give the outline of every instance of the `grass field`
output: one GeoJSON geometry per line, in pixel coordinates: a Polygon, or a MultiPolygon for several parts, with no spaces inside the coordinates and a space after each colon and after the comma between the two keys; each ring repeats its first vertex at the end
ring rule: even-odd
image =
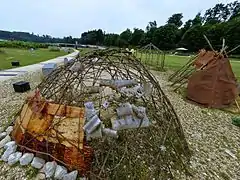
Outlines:
{"type": "Polygon", "coordinates": [[[52,59],[56,57],[66,55],[67,53],[63,51],[56,52],[52,51],[50,51],[47,49],[40,49],[34,50],[32,53],[30,50],[22,49],[3,48],[2,48],[0,49],[4,51],[0,51],[0,70],[4,69],[8,69],[12,68],[11,63],[13,61],[19,61],[21,66],[24,66],[37,63],[51,59],[52,59]]]}
{"type": "MultiPolygon", "coordinates": [[[[165,60],[165,67],[166,69],[175,70],[179,69],[181,67],[186,64],[190,57],[180,56],[170,55],[166,55],[165,60]]],[[[154,55],[153,58],[146,55],[142,55],[142,62],[147,64],[148,65],[156,67],[158,64],[159,63],[160,65],[160,62],[157,62],[157,59],[161,59],[160,58],[160,57],[158,58],[157,55],[154,55]]],[[[240,80],[240,59],[237,59],[233,58],[235,59],[230,59],[230,60],[232,67],[234,73],[236,77],[240,80]]],[[[140,58],[140,55],[138,55],[136,56],[140,58]]]]}

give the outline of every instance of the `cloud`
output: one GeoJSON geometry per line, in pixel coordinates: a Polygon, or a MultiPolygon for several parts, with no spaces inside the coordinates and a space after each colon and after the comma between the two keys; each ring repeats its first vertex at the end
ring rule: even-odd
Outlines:
{"type": "Polygon", "coordinates": [[[0,29],[13,31],[14,30],[32,32],[40,34],[49,34],[53,36],[61,37],[71,35],[75,37],[80,37],[81,33],[88,30],[101,28],[107,32],[114,32],[119,33],[127,28],[133,28],[135,27],[144,29],[149,21],[157,20],[158,25],[164,24],[171,15],[175,13],[183,13],[184,17],[184,21],[194,17],[199,11],[204,11],[209,8],[213,7],[217,3],[221,2],[225,3],[230,1],[226,0],[221,1],[217,0],[156,0],[75,0],[62,1],[56,0],[43,0],[39,1],[25,0],[21,1],[11,0],[4,0],[1,2],[0,21],[0,29]]]}

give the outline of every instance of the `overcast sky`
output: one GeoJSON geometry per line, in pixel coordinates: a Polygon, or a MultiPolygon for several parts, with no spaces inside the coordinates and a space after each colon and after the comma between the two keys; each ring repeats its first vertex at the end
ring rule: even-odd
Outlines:
{"type": "Polygon", "coordinates": [[[61,37],[71,35],[74,37],[80,37],[81,33],[88,30],[100,28],[107,32],[119,33],[127,28],[133,29],[135,27],[144,29],[149,21],[156,20],[158,25],[164,24],[171,15],[175,13],[183,13],[185,21],[193,17],[200,11],[204,13],[206,9],[213,7],[217,3],[223,2],[221,3],[233,2],[230,0],[37,0],[1,0],[0,5],[0,30],[35,32],[35,34],[48,34],[55,37],[61,37]]]}

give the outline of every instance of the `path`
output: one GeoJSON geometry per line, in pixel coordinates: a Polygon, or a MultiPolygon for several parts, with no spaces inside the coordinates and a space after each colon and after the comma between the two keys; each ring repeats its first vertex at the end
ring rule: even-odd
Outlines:
{"type": "Polygon", "coordinates": [[[74,50],[74,52],[70,54],[63,56],[59,57],[49,60],[35,64],[30,65],[16,68],[4,70],[0,71],[0,81],[5,81],[3,80],[11,79],[13,77],[24,74],[24,73],[38,71],[36,70],[41,70],[44,64],[51,63],[55,63],[59,64],[63,63],[64,59],[64,58],[68,58],[68,60],[72,59],[73,58],[77,55],[79,51],[78,50],[74,50]]]}

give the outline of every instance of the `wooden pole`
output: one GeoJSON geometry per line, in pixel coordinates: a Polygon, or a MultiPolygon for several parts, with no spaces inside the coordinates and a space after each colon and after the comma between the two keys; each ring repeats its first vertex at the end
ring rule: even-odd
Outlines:
{"type": "Polygon", "coordinates": [[[159,52],[157,52],[157,58],[156,56],[157,62],[156,64],[157,68],[158,70],[159,64],[159,55],[160,57],[159,52]]]}
{"type": "Polygon", "coordinates": [[[195,57],[190,58],[188,62],[175,72],[171,75],[170,74],[169,81],[170,81],[174,79],[174,76],[175,78],[178,74],[179,76],[179,73],[182,73],[180,72],[186,68],[189,68],[192,64],[192,63],[197,57],[198,56],[193,56],[195,57]]]}
{"type": "Polygon", "coordinates": [[[236,99],[235,98],[235,102],[240,113],[240,108],[238,103],[236,99]]]}
{"type": "Polygon", "coordinates": [[[234,51],[240,47],[240,45],[238,45],[238,46],[234,48],[228,52],[226,53],[228,54],[234,51]]]}
{"type": "Polygon", "coordinates": [[[212,50],[212,51],[216,52],[215,51],[213,48],[213,47],[210,42],[206,36],[205,34],[204,37],[208,44],[212,50]]]}
{"type": "Polygon", "coordinates": [[[225,39],[223,38],[222,48],[220,53],[222,54],[224,52],[225,48],[225,39]]]}

